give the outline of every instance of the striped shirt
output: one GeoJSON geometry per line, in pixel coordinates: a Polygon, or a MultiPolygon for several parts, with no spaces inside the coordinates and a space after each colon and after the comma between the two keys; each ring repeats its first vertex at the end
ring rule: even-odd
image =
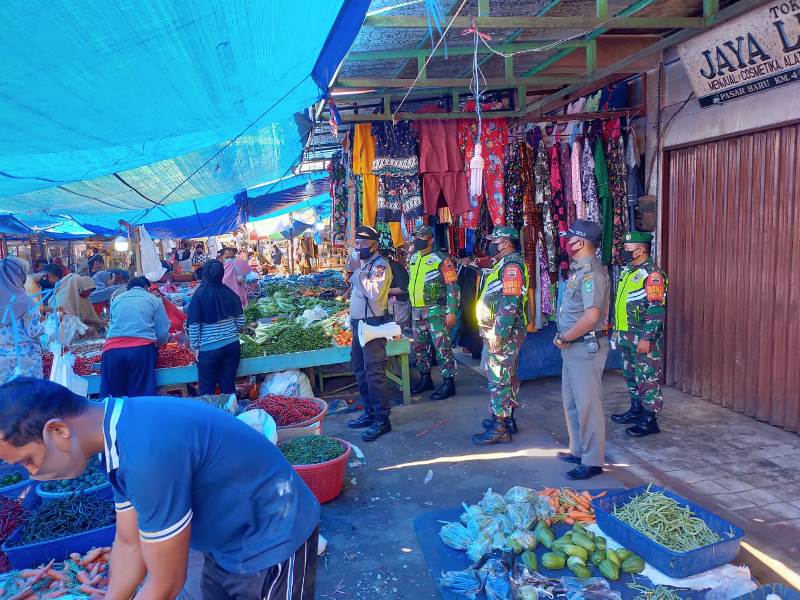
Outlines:
{"type": "Polygon", "coordinates": [[[205,351],[217,349],[239,340],[238,333],[244,327],[245,321],[243,314],[237,317],[229,317],[213,324],[203,323],[193,323],[187,325],[188,334],[191,347],[196,350],[205,351]]]}

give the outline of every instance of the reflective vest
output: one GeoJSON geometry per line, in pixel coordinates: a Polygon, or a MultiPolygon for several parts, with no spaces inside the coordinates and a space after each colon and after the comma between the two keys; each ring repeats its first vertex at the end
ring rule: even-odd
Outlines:
{"type": "Polygon", "coordinates": [[[641,326],[637,323],[647,304],[647,292],[645,285],[648,277],[653,273],[658,271],[654,264],[648,261],[640,265],[626,267],[621,274],[617,290],[614,309],[615,320],[614,325],[615,331],[626,332],[641,326]]]}
{"type": "Polygon", "coordinates": [[[444,258],[434,251],[424,255],[418,252],[414,253],[409,262],[409,282],[408,289],[411,305],[415,308],[422,308],[439,303],[446,295],[444,280],[440,268],[444,258]]]}
{"type": "Polygon", "coordinates": [[[507,265],[513,263],[523,267],[523,278],[521,295],[522,299],[522,310],[525,327],[527,327],[528,319],[527,307],[529,275],[527,265],[521,260],[506,260],[511,254],[498,262],[492,269],[489,274],[485,277],[476,307],[476,316],[479,325],[493,321],[496,315],[496,306],[503,294],[503,283],[501,279],[502,270],[507,265]]]}

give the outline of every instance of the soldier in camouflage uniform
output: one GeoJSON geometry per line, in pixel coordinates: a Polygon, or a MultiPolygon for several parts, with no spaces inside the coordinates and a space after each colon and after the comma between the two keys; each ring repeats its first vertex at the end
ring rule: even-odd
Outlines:
{"type": "Polygon", "coordinates": [[[615,423],[634,424],[625,431],[636,438],[660,432],[655,415],[661,411],[663,401],[661,379],[663,364],[663,338],[668,278],[655,264],[650,255],[651,234],[643,232],[631,232],[625,235],[623,255],[627,263],[620,276],[615,303],[615,326],[614,339],[621,352],[623,363],[623,371],[631,399],[631,408],[626,413],[611,415],[615,423]]]}
{"type": "Polygon", "coordinates": [[[409,282],[408,289],[412,310],[412,323],[413,345],[416,363],[421,375],[420,381],[411,390],[415,395],[434,388],[431,376],[431,349],[435,347],[441,367],[442,385],[430,395],[433,400],[445,399],[455,394],[454,376],[457,370],[449,331],[454,327],[459,304],[459,290],[457,284],[457,272],[451,259],[433,246],[433,229],[424,225],[416,232],[414,242],[415,251],[409,260],[409,282]]]}
{"type": "Polygon", "coordinates": [[[476,314],[481,336],[484,340],[482,366],[488,380],[491,417],[484,422],[485,432],[473,436],[473,441],[477,446],[511,442],[511,433],[516,433],[516,424],[513,416],[519,384],[517,373],[518,355],[527,331],[527,304],[528,270],[518,249],[519,233],[511,227],[497,226],[490,237],[489,254],[496,262],[484,280],[477,304],[476,314]]]}

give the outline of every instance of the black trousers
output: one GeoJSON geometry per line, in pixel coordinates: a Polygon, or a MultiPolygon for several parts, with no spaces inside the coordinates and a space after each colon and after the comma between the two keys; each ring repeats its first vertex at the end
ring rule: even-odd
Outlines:
{"type": "Polygon", "coordinates": [[[225,346],[212,350],[200,351],[198,357],[198,366],[199,392],[203,395],[216,393],[216,386],[219,385],[221,394],[235,394],[235,380],[241,356],[241,346],[238,340],[225,346]]]}
{"type": "Polygon", "coordinates": [[[203,600],[314,600],[316,579],[317,553],[319,529],[318,526],[305,543],[287,560],[263,571],[251,574],[242,574],[230,573],[221,568],[210,556],[206,554],[201,584],[203,600]]]}
{"type": "Polygon", "coordinates": [[[127,348],[121,348],[108,350],[102,353],[101,362],[101,373],[100,396],[126,397],[147,396],[152,396],[156,395],[155,372],[155,367],[157,359],[157,349],[154,343],[149,345],[127,348]]]}
{"type": "MultiPolygon", "coordinates": [[[[388,420],[390,412],[389,399],[391,392],[386,375],[386,339],[382,338],[372,340],[362,347],[359,341],[358,330],[358,320],[351,320],[353,335],[351,350],[351,369],[356,378],[365,412],[380,421],[388,420]]],[[[368,325],[382,325],[385,321],[385,317],[373,317],[365,320],[368,325]]]]}

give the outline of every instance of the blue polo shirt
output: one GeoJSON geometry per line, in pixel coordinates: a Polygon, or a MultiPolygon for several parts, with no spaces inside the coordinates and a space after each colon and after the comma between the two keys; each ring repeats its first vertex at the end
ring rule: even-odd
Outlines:
{"type": "Polygon", "coordinates": [[[264,436],[226,412],[203,403],[163,397],[109,398],[105,401],[104,431],[106,464],[118,512],[136,509],[141,542],[160,542],[176,536],[191,523],[191,548],[208,554],[225,570],[234,573],[254,573],[285,561],[305,542],[319,523],[320,508],[316,498],[276,447],[264,436]]]}

